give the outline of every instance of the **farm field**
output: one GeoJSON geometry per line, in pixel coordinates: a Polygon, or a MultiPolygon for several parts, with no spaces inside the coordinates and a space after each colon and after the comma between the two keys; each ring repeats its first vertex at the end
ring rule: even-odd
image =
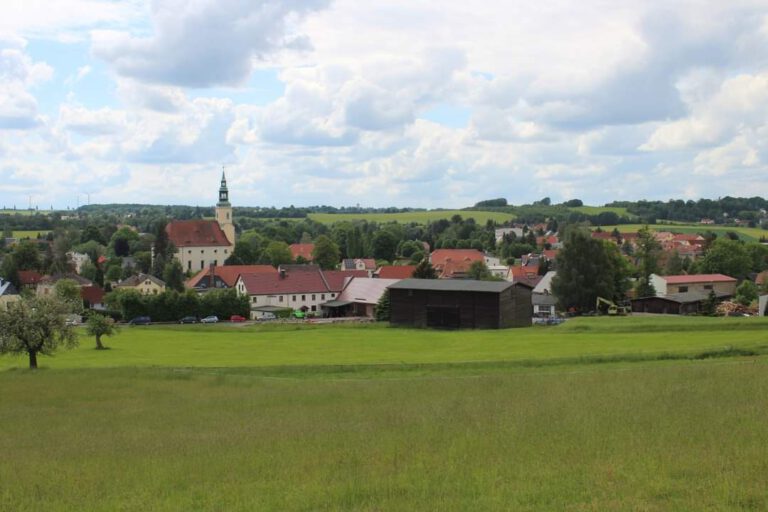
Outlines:
{"type": "Polygon", "coordinates": [[[304,327],[295,325],[155,327],[126,329],[106,343],[112,350],[96,351],[87,337],[79,349],[43,359],[37,373],[22,369],[24,361],[0,356],[0,420],[4,429],[0,441],[0,511],[181,510],[761,510],[768,507],[768,360],[765,318],[582,318],[554,328],[445,332],[392,329],[377,325],[304,327]]]}
{"type": "MultiPolygon", "coordinates": [[[[694,224],[661,224],[649,225],[650,229],[656,231],[668,231],[676,233],[702,233],[710,230],[719,236],[731,231],[739,234],[742,239],[746,241],[757,241],[762,237],[768,238],[768,231],[760,228],[718,226],[694,224]]],[[[643,224],[625,224],[614,226],[601,226],[602,230],[612,231],[615,226],[620,232],[636,232],[644,226],[643,224]]]]}
{"type": "Polygon", "coordinates": [[[19,209],[15,210],[11,209],[0,209],[0,215],[17,215],[28,216],[38,214],[44,215],[49,214],[53,212],[52,210],[39,210],[19,209]]]}
{"type": "Polygon", "coordinates": [[[442,219],[449,219],[454,215],[460,215],[463,219],[472,218],[479,224],[484,224],[490,219],[500,223],[514,219],[514,215],[508,213],[467,210],[436,210],[432,211],[419,211],[399,213],[334,214],[313,213],[308,215],[309,219],[326,224],[331,224],[336,222],[362,220],[381,223],[391,222],[408,223],[420,223],[424,224],[442,219]]]}

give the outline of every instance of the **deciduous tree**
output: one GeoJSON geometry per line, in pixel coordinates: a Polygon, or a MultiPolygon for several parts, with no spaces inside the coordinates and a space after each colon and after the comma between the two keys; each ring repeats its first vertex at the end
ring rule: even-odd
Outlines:
{"type": "Polygon", "coordinates": [[[312,254],[315,263],[319,265],[322,269],[327,270],[335,268],[340,261],[340,251],[338,245],[325,235],[320,235],[316,240],[312,254]]]}
{"type": "Polygon", "coordinates": [[[96,347],[97,350],[102,350],[106,348],[101,341],[101,336],[111,336],[117,333],[119,329],[112,318],[97,313],[91,315],[88,319],[86,325],[86,330],[88,334],[95,337],[96,347]]]}

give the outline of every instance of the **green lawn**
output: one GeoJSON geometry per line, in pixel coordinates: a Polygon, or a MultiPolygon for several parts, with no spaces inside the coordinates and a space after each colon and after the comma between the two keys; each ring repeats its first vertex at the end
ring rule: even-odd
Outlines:
{"type": "Polygon", "coordinates": [[[463,219],[474,218],[477,223],[484,224],[490,219],[500,223],[512,220],[515,216],[509,213],[497,212],[474,211],[454,210],[442,210],[438,211],[422,211],[398,213],[341,214],[329,214],[313,213],[308,215],[310,219],[326,224],[331,224],[336,222],[345,221],[365,220],[371,222],[386,223],[386,222],[415,223],[427,224],[427,222],[436,221],[442,219],[449,219],[454,215],[460,215],[463,219]]]}
{"type": "MultiPolygon", "coordinates": [[[[768,347],[767,318],[693,318],[665,317],[653,318],[610,318],[575,319],[557,327],[540,327],[520,329],[463,331],[458,332],[391,328],[380,324],[326,326],[305,324],[237,326],[216,325],[125,327],[115,339],[106,339],[111,351],[92,351],[93,340],[84,336],[78,349],[40,360],[41,365],[53,368],[84,368],[130,366],[206,367],[253,367],[343,365],[385,365],[484,362],[542,362],[599,356],[651,357],[662,353],[691,354],[733,346],[750,350],[768,347]]],[[[0,357],[0,369],[26,366],[25,358],[0,357]]]]}
{"type": "MultiPolygon", "coordinates": [[[[656,231],[669,231],[675,233],[689,233],[693,234],[711,231],[721,236],[730,231],[737,233],[744,241],[757,241],[762,237],[768,238],[768,231],[760,228],[718,226],[694,224],[661,224],[649,225],[650,229],[656,231]]],[[[615,226],[602,226],[602,230],[611,231],[615,227],[621,232],[636,232],[644,226],[643,224],[626,224],[615,226]]]]}
{"type": "Polygon", "coordinates": [[[444,332],[388,328],[380,325],[336,326],[184,326],[128,328],[106,343],[113,349],[96,352],[89,337],[76,350],[41,359],[42,370],[23,370],[25,360],[0,356],[0,511],[373,510],[572,510],[576,511],[757,510],[768,509],[768,362],[767,319],[753,318],[628,317],[577,319],[557,327],[483,331],[444,332]]]}

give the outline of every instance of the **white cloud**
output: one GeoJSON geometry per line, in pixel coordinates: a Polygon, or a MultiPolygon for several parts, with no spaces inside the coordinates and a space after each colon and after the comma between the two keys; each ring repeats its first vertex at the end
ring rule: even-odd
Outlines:
{"type": "Polygon", "coordinates": [[[247,80],[253,68],[253,62],[284,49],[302,49],[308,46],[304,37],[293,29],[303,15],[325,6],[326,0],[265,0],[257,3],[247,0],[167,0],[153,2],[151,15],[154,29],[152,36],[134,36],[126,32],[94,32],[93,49],[95,54],[109,62],[120,75],[152,83],[200,87],[215,85],[241,85],[247,80]]]}
{"type": "Polygon", "coordinates": [[[40,122],[37,100],[30,91],[35,86],[50,79],[53,74],[53,69],[44,62],[35,62],[24,52],[23,47],[24,41],[7,41],[4,46],[0,46],[0,129],[27,129],[37,126],[40,122]]]}

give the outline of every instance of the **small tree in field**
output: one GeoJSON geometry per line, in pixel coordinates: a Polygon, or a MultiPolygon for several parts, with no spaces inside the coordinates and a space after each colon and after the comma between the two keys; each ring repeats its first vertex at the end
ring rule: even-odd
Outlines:
{"type": "Polygon", "coordinates": [[[102,350],[106,348],[101,341],[101,336],[111,336],[117,333],[119,329],[112,318],[99,314],[93,314],[87,319],[86,330],[89,335],[95,336],[96,346],[96,350],[102,350]]]}
{"type": "Polygon", "coordinates": [[[72,313],[71,304],[56,297],[40,297],[34,296],[28,298],[24,297],[9,306],[8,310],[0,310],[0,354],[6,353],[15,354],[28,354],[30,369],[37,369],[37,354],[52,355],[59,347],[68,348],[74,348],[78,342],[73,326],[67,325],[66,315],[72,313]]]}

